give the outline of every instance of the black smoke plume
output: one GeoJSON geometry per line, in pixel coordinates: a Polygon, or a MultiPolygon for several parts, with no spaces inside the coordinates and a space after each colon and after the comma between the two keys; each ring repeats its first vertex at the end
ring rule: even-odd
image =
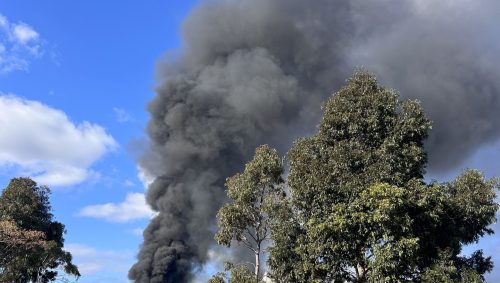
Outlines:
{"type": "Polygon", "coordinates": [[[216,211],[225,200],[223,185],[225,178],[241,170],[257,145],[265,143],[277,147],[283,154],[294,139],[312,132],[320,114],[320,103],[342,84],[357,66],[375,72],[383,83],[401,91],[404,97],[420,99],[435,124],[428,145],[431,170],[442,171],[451,169],[485,143],[497,140],[500,135],[500,79],[500,38],[497,32],[500,6],[496,0],[473,1],[391,0],[372,1],[358,0],[219,0],[202,2],[190,15],[183,26],[183,47],[178,57],[159,63],[157,95],[147,108],[152,116],[148,126],[150,148],[140,161],[140,165],[150,174],[157,176],[147,192],[147,201],[158,214],[144,232],[144,242],[139,253],[137,262],[130,270],[129,277],[136,282],[190,282],[195,272],[207,261],[209,248],[214,244],[213,237],[216,211]]]}

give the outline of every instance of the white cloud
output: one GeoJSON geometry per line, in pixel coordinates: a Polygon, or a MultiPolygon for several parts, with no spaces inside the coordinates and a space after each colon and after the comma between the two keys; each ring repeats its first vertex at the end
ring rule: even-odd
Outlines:
{"type": "MultiPolygon", "coordinates": [[[[110,222],[127,222],[140,219],[145,219],[153,217],[156,213],[150,207],[146,202],[144,193],[128,193],[124,201],[117,203],[107,203],[87,206],[80,210],[79,215],[89,217],[103,219],[110,222]]],[[[153,181],[155,178],[140,166],[138,164],[137,169],[137,175],[143,186],[146,191],[148,187],[153,181]]],[[[142,235],[143,229],[138,228],[131,231],[133,234],[142,235]]],[[[135,186],[133,182],[126,179],[123,185],[128,187],[135,186]]]]}
{"type": "Polygon", "coordinates": [[[17,41],[21,44],[26,44],[30,42],[31,41],[35,41],[39,38],[39,34],[31,27],[28,25],[24,23],[20,23],[18,24],[14,24],[12,30],[12,32],[16,41],[17,41]]]}
{"type": "Polygon", "coordinates": [[[67,186],[80,183],[91,177],[99,174],[90,169],[92,165],[106,153],[116,148],[118,143],[100,126],[85,121],[79,124],[73,124],[65,113],[38,102],[24,99],[11,95],[4,95],[0,94],[0,168],[6,168],[15,167],[19,174],[30,176],[42,184],[53,186],[67,186]]]}
{"type": "Polygon", "coordinates": [[[136,228],[132,230],[131,231],[132,234],[136,236],[142,236],[144,231],[144,228],[139,227],[137,228],[136,228]]]}
{"type": "Polygon", "coordinates": [[[123,183],[124,186],[127,187],[135,187],[135,183],[130,180],[126,179],[123,183]]]}
{"type": "Polygon", "coordinates": [[[147,189],[151,183],[153,183],[155,176],[147,171],[146,169],[139,165],[136,166],[137,170],[137,176],[142,183],[145,189],[147,189]]]}
{"type": "Polygon", "coordinates": [[[65,245],[65,249],[71,253],[73,257],[73,262],[77,265],[80,272],[83,276],[98,274],[104,272],[126,272],[134,261],[134,256],[132,252],[128,251],[98,250],[90,246],[79,244],[69,244],[65,245]]]}
{"type": "Polygon", "coordinates": [[[125,122],[133,121],[133,119],[129,113],[125,110],[121,108],[118,108],[114,107],[113,110],[114,111],[117,122],[122,123],[127,123],[125,122]]]}
{"type": "Polygon", "coordinates": [[[0,14],[0,75],[8,73],[17,70],[27,70],[29,65],[29,60],[40,55],[41,54],[42,42],[38,32],[33,28],[27,24],[22,22],[16,23],[12,23],[4,16],[0,14]]]}
{"type": "Polygon", "coordinates": [[[140,193],[128,193],[125,200],[120,203],[110,203],[86,206],[80,211],[79,215],[89,217],[100,218],[112,222],[124,222],[151,217],[155,214],[146,203],[144,194],[140,193]]]}
{"type": "Polygon", "coordinates": [[[8,21],[6,17],[1,14],[0,15],[0,28],[6,28],[8,24],[8,21]]]}

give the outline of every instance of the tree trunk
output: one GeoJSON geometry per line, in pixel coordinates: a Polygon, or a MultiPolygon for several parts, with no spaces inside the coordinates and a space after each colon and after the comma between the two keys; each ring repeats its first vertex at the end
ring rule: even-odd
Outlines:
{"type": "Polygon", "coordinates": [[[256,253],[255,251],[255,274],[256,282],[260,281],[259,280],[260,266],[260,249],[257,249],[256,253]]]}
{"type": "Polygon", "coordinates": [[[365,272],[366,272],[363,266],[359,263],[358,263],[356,268],[358,277],[358,281],[356,282],[365,282],[365,272]]]}

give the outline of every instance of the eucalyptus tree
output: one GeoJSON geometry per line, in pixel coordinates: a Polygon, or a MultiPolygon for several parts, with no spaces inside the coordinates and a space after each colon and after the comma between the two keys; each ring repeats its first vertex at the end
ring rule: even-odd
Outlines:
{"type": "Polygon", "coordinates": [[[477,241],[480,237],[494,232],[487,226],[494,222],[498,206],[495,201],[496,180],[486,180],[480,172],[469,169],[451,183],[425,183],[424,178],[427,156],[423,145],[431,125],[418,101],[400,101],[397,91],[380,86],[372,74],[359,70],[347,81],[346,85],[328,99],[323,108],[324,113],[315,135],[297,140],[288,154],[290,170],[287,181],[290,197],[282,202],[281,212],[273,223],[273,241],[268,262],[276,282],[410,282],[430,280],[434,276],[446,276],[452,282],[460,282],[469,278],[483,279],[483,274],[492,268],[491,259],[478,251],[470,257],[460,256],[462,246],[477,241]]]}
{"type": "Polygon", "coordinates": [[[44,283],[54,281],[59,277],[58,269],[69,275],[80,276],[77,266],[73,264],[71,254],[63,249],[64,241],[65,226],[61,223],[53,220],[49,198],[49,187],[39,186],[32,180],[28,178],[14,178],[2,192],[0,199],[0,258],[0,282],[13,282],[20,283],[29,282],[44,283]]]}
{"type": "MultiPolygon", "coordinates": [[[[230,202],[224,205],[219,211],[217,215],[219,229],[215,237],[216,241],[220,244],[229,247],[235,242],[247,248],[254,254],[255,258],[253,277],[255,283],[261,279],[261,258],[266,242],[270,237],[273,215],[280,209],[277,205],[280,199],[284,197],[283,182],[282,176],[283,170],[282,160],[275,150],[266,145],[257,148],[253,159],[246,164],[244,171],[228,178],[226,182],[227,192],[230,202]]],[[[234,266],[230,268],[240,277],[249,276],[243,270],[234,266]]],[[[233,282],[241,282],[233,278],[233,282]]]]}

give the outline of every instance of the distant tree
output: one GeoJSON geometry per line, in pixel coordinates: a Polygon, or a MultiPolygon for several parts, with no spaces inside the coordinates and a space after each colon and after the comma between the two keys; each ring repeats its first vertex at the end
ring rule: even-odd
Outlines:
{"type": "Polygon", "coordinates": [[[364,71],[357,71],[343,88],[326,102],[322,119],[314,136],[297,140],[288,154],[290,169],[287,182],[290,197],[283,202],[281,212],[273,223],[272,239],[274,244],[270,249],[269,264],[276,282],[439,282],[443,278],[456,282],[467,280],[484,280],[483,274],[492,268],[491,260],[478,251],[468,258],[459,256],[463,245],[475,242],[484,235],[494,233],[488,226],[494,222],[498,206],[495,201],[496,180],[486,180],[479,171],[467,170],[453,182],[426,184],[423,179],[427,158],[423,144],[431,124],[417,101],[399,101],[397,92],[379,86],[374,76],[364,71]]]}
{"type": "Polygon", "coordinates": [[[49,198],[50,191],[47,187],[39,186],[32,180],[28,178],[16,178],[11,180],[8,186],[3,191],[0,197],[0,259],[0,282],[48,282],[56,280],[58,273],[58,269],[62,269],[65,273],[79,277],[80,275],[77,267],[72,262],[72,257],[70,253],[63,250],[65,228],[63,224],[53,220],[49,198]]]}
{"type": "MultiPolygon", "coordinates": [[[[271,231],[271,215],[276,213],[278,208],[276,205],[279,199],[284,197],[282,174],[283,170],[282,161],[274,149],[264,145],[257,148],[253,159],[246,165],[243,173],[239,173],[227,179],[226,184],[228,196],[231,202],[223,206],[219,211],[217,215],[219,229],[215,237],[219,244],[230,247],[233,241],[243,245],[255,255],[255,263],[252,282],[260,281],[261,265],[261,258],[265,242],[269,239],[271,231]]],[[[232,275],[230,282],[247,282],[243,278],[248,275],[244,267],[236,265],[230,268],[232,275]],[[235,276],[242,277],[238,280],[235,276]]]]}

